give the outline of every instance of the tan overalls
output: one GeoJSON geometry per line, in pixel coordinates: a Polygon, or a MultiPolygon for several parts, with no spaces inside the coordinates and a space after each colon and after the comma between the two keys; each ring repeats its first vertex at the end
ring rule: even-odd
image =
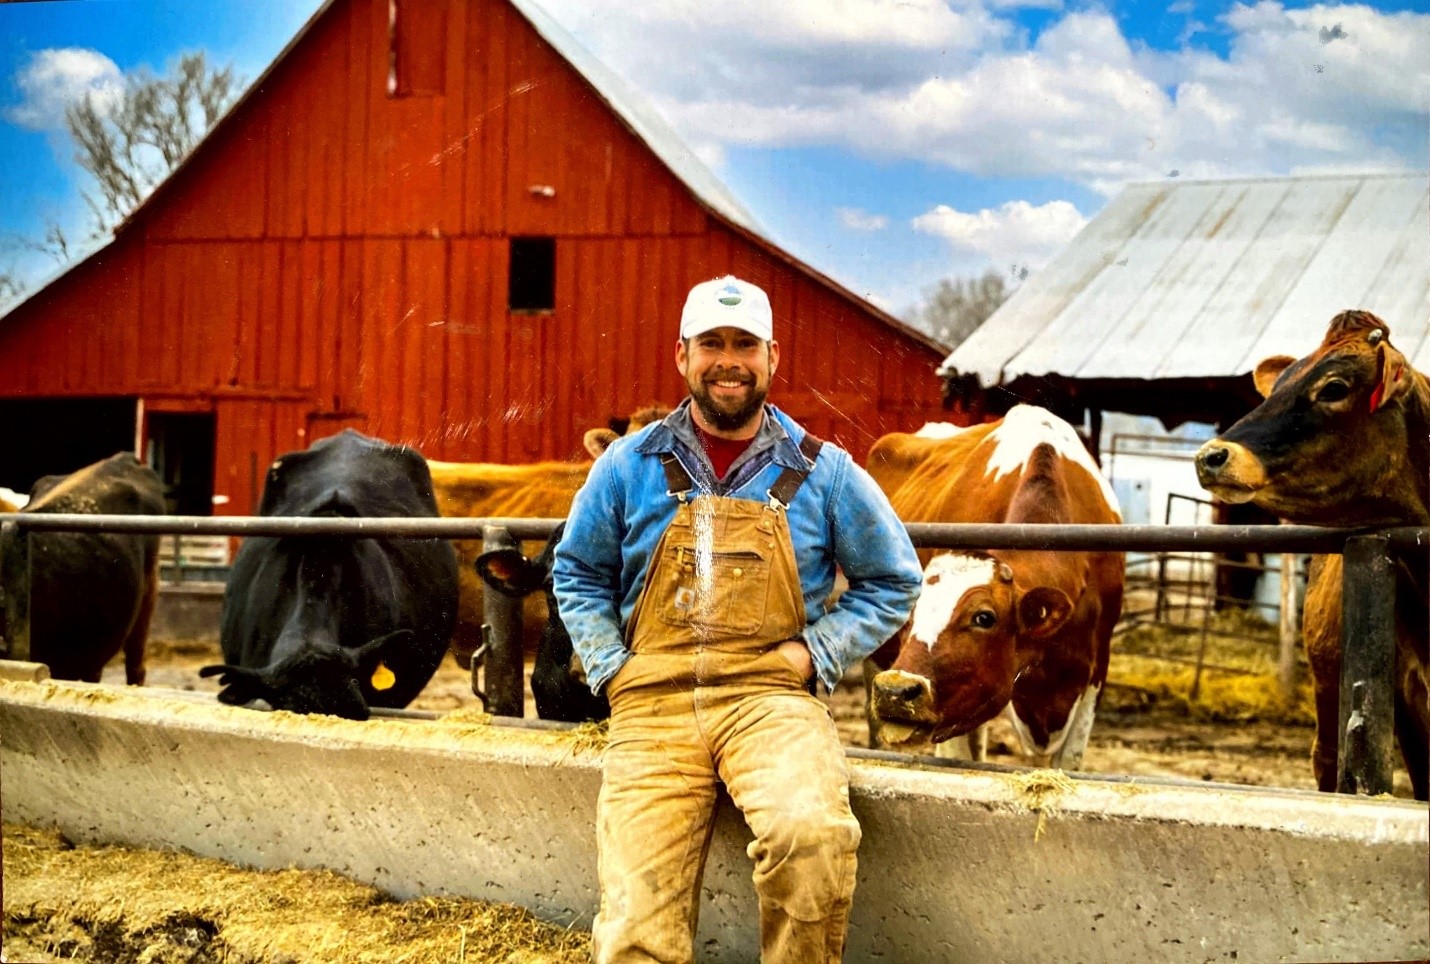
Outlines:
{"type": "MultiPolygon", "coordinates": [[[[860,830],[848,804],[848,766],[827,706],[807,692],[801,672],[773,648],[805,627],[804,604],[785,509],[776,497],[767,503],[703,494],[687,501],[687,478],[670,488],[681,504],[660,541],[626,632],[632,655],[607,685],[613,712],[598,811],[600,909],[592,928],[596,961],[692,961],[700,882],[711,833],[717,779],[723,783],[756,837],[748,847],[759,904],[763,962],[836,962],[841,956],[854,887],[860,830]]],[[[804,475],[779,492],[787,503],[804,475]]],[[[666,475],[675,482],[670,455],[666,475]]]]}

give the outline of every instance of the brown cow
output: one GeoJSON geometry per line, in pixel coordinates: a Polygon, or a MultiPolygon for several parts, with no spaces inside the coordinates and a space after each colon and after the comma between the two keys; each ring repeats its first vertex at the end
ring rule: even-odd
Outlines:
{"type": "MultiPolygon", "coordinates": [[[[1027,549],[983,552],[924,551],[924,586],[891,668],[873,678],[873,707],[886,739],[945,741],[972,732],[1002,712],[1010,718],[1025,753],[1051,765],[1073,768],[1080,762],[1107,671],[1111,633],[1120,615],[1124,573],[1123,553],[1054,552],[1027,549]]],[[[916,436],[895,433],[874,443],[868,468],[905,522],[1117,524],[1121,521],[1116,497],[1070,425],[1041,408],[1019,404],[1000,421],[957,431],[931,425],[916,436]]]]}
{"type": "MultiPolygon", "coordinates": [[[[440,516],[451,518],[565,518],[575,494],[584,483],[592,463],[555,461],[520,465],[489,463],[456,463],[428,460],[440,516]]],[[[451,647],[461,665],[468,666],[471,655],[482,645],[483,585],[473,564],[483,550],[481,539],[452,540],[458,554],[459,594],[457,621],[451,647]]],[[[526,597],[523,613],[524,646],[529,652],[535,649],[547,619],[546,605],[540,592],[526,597]]],[[[669,408],[650,406],[639,410],[630,418],[626,433],[631,434],[669,413],[669,408]]],[[[583,442],[595,459],[617,435],[610,429],[591,429],[583,442]]],[[[536,541],[527,555],[535,557],[541,550],[542,541],[536,541]]]]}
{"type": "MultiPolygon", "coordinates": [[[[1391,344],[1389,326],[1368,311],[1345,311],[1333,318],[1321,346],[1303,359],[1275,356],[1258,364],[1254,380],[1266,401],[1200,450],[1196,462],[1200,483],[1220,499],[1233,503],[1252,502],[1292,523],[1334,526],[1430,525],[1430,384],[1391,344]]],[[[1426,560],[1423,553],[1397,564],[1396,730],[1416,798],[1426,800],[1428,752],[1426,560]]],[[[1303,617],[1303,632],[1316,698],[1317,728],[1312,762],[1320,790],[1336,790],[1341,638],[1342,559],[1337,554],[1313,561],[1303,617]]]]}

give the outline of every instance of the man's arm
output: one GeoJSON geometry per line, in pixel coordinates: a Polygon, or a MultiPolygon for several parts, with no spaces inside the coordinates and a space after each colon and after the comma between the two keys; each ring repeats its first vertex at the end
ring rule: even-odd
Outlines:
{"type": "Polygon", "coordinates": [[[592,691],[598,694],[628,658],[620,623],[622,536],[621,528],[622,506],[612,467],[612,459],[604,456],[595,462],[585,484],[576,495],[561,542],[557,546],[552,570],[554,589],[561,618],[586,671],[587,681],[592,691]]]}
{"type": "Polygon", "coordinates": [[[821,644],[809,646],[819,678],[832,690],[845,669],[867,656],[899,631],[908,619],[922,584],[922,570],[908,535],[882,491],[864,470],[849,458],[837,476],[829,505],[833,551],[849,585],[829,613],[804,629],[805,639],[821,644]]]}

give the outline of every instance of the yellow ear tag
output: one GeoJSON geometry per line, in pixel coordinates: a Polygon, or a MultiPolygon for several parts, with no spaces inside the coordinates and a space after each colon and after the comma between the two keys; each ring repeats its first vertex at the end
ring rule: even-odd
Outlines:
{"type": "Polygon", "coordinates": [[[370,681],[375,690],[382,691],[389,689],[395,684],[396,680],[395,674],[384,664],[380,662],[374,671],[370,681]]]}

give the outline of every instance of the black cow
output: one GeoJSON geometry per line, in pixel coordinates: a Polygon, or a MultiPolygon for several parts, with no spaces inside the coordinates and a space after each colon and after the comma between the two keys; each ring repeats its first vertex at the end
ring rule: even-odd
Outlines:
{"type": "Polygon", "coordinates": [[[531,686],[539,718],[569,722],[597,721],[609,718],[610,706],[606,696],[593,694],[588,686],[570,637],[559,615],[551,574],[555,548],[564,532],[564,522],[553,533],[540,556],[534,560],[527,559],[515,548],[497,550],[480,554],[474,564],[478,574],[486,584],[508,596],[519,599],[539,590],[545,593],[549,616],[542,632],[531,680],[531,686]]]}
{"type": "MultiPolygon", "coordinates": [[[[403,708],[421,691],[438,667],[448,646],[456,613],[457,562],[449,541],[433,539],[292,536],[247,538],[236,555],[225,594],[221,623],[221,644],[226,664],[201,669],[202,676],[221,675],[220,701],[237,705],[261,698],[276,709],[367,720],[370,707],[403,708]]],[[[275,460],[268,473],[259,514],[266,516],[351,517],[434,517],[438,515],[426,461],[415,450],[369,438],[350,429],[275,460]]]]}
{"type": "MultiPolygon", "coordinates": [[[[13,636],[28,619],[30,659],[47,665],[53,678],[98,682],[104,665],[123,648],[128,684],[143,685],[145,645],[158,587],[158,536],[86,532],[37,532],[30,536],[29,582],[16,538],[7,538],[1,548],[6,625],[13,636]]],[[[120,514],[164,514],[162,483],[156,473],[125,451],[67,475],[45,476],[35,483],[21,515],[47,513],[120,514]]]]}

